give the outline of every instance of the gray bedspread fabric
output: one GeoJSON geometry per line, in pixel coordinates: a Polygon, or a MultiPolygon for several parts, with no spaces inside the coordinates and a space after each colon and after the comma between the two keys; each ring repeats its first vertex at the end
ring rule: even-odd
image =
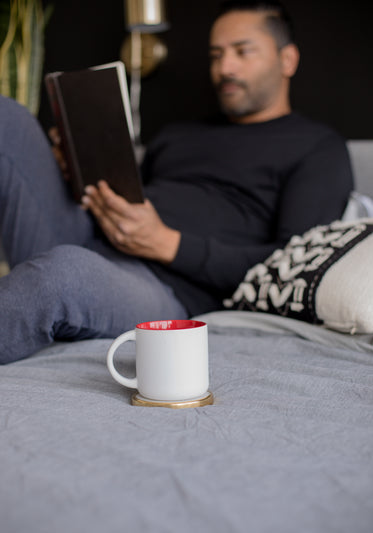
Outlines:
{"type": "MultiPolygon", "coordinates": [[[[215,405],[192,409],[173,410],[162,408],[135,407],[130,404],[131,392],[114,382],[106,368],[105,355],[111,339],[56,344],[28,359],[0,368],[0,533],[121,533],[125,532],[176,533],[192,532],[221,533],[240,532],[269,533],[373,533],[373,362],[372,343],[369,337],[354,338],[276,317],[228,311],[204,316],[209,325],[209,339],[211,388],[216,398],[215,405]]],[[[125,345],[120,358],[123,370],[134,373],[133,346],[125,345]]]]}

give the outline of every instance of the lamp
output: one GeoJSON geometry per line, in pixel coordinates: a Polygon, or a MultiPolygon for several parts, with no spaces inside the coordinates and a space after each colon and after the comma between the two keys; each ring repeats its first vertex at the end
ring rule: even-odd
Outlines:
{"type": "Polygon", "coordinates": [[[129,37],[125,39],[120,52],[122,60],[128,68],[131,79],[130,86],[130,97],[134,131],[134,141],[137,152],[141,154],[142,150],[140,135],[141,135],[140,101],[141,89],[141,77],[147,75],[155,69],[167,56],[167,50],[166,46],[160,38],[153,34],[167,30],[169,27],[166,17],[164,0],[125,0],[126,26],[130,33],[129,37]]]}
{"type": "Polygon", "coordinates": [[[167,30],[169,26],[166,20],[164,0],[126,0],[126,15],[127,27],[129,31],[138,30],[136,31],[147,33],[156,33],[167,30]]]}

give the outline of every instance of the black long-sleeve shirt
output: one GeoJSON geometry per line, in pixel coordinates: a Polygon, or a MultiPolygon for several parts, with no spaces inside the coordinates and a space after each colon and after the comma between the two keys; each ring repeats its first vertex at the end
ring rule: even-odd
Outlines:
{"type": "Polygon", "coordinates": [[[295,234],[301,234],[312,226],[328,223],[341,216],[353,184],[351,167],[344,140],[330,128],[294,113],[267,122],[242,125],[233,124],[223,120],[206,123],[182,124],[167,127],[150,145],[143,166],[143,175],[146,194],[153,203],[164,222],[182,233],[180,246],[175,260],[168,267],[149,261],[150,266],[161,280],[169,284],[192,315],[220,308],[222,299],[231,295],[250,267],[268,257],[276,248],[281,247],[295,234]]]}

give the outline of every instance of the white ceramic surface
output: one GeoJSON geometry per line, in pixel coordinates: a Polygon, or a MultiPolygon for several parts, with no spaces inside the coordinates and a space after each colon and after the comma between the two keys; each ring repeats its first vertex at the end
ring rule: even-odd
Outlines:
{"type": "Polygon", "coordinates": [[[207,325],[203,322],[191,320],[169,320],[138,324],[135,329],[120,335],[112,344],[107,355],[107,366],[114,379],[124,386],[138,390],[143,397],[150,399],[164,401],[181,401],[198,397],[207,393],[209,384],[208,359],[208,340],[207,325]],[[136,341],[136,378],[128,378],[120,374],[116,369],[114,363],[114,355],[119,346],[128,340],[136,341]]]}

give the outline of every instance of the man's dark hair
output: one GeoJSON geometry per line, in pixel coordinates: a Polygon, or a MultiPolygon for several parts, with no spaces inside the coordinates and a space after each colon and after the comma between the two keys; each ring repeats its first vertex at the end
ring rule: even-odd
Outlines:
{"type": "Polygon", "coordinates": [[[285,7],[279,2],[275,0],[271,1],[259,0],[225,0],[220,4],[215,20],[221,16],[233,11],[247,11],[262,12],[266,14],[265,18],[268,30],[274,38],[279,49],[291,43],[295,43],[295,38],[293,24],[291,17],[285,7]]]}

